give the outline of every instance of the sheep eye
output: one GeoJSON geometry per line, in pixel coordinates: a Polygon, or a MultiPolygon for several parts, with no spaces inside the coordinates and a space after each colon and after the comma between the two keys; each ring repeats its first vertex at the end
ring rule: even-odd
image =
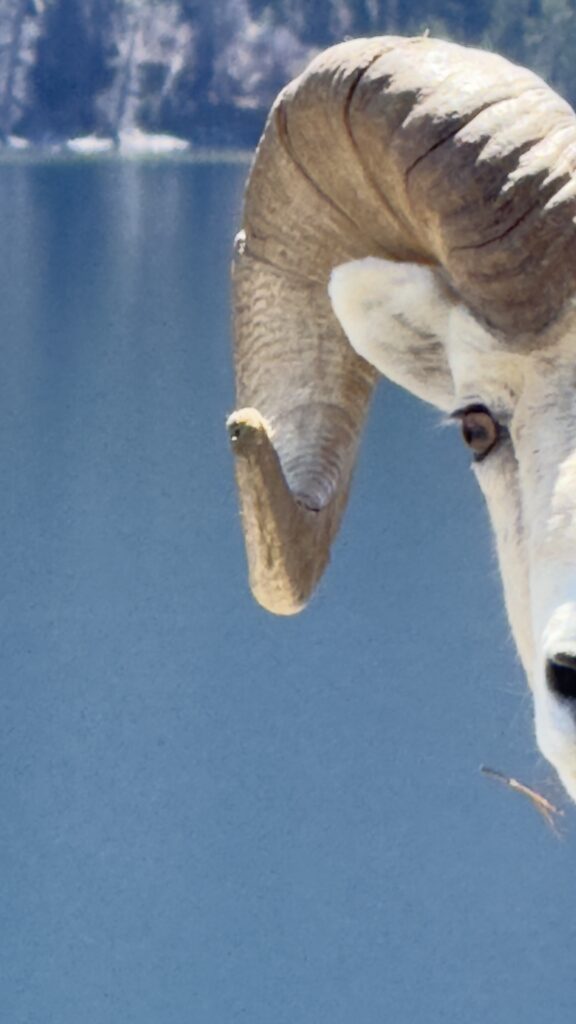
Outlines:
{"type": "Polygon", "coordinates": [[[485,406],[481,405],[473,405],[458,411],[453,415],[460,420],[462,437],[467,446],[473,451],[475,461],[480,461],[485,458],[501,438],[502,428],[485,406]]]}

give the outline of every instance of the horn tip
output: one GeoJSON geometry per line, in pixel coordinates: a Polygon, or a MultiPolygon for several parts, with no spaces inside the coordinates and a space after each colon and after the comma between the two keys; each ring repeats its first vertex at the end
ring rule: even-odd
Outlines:
{"type": "Polygon", "coordinates": [[[270,429],[264,417],[255,408],[243,408],[232,413],[227,419],[226,426],[231,446],[236,454],[245,454],[259,444],[270,442],[270,429]]]}
{"type": "Polygon", "coordinates": [[[260,589],[258,586],[251,586],[253,596],[258,604],[266,611],[279,617],[292,617],[304,610],[308,603],[308,598],[303,598],[282,590],[278,592],[274,591],[272,592],[267,588],[260,589]]]}

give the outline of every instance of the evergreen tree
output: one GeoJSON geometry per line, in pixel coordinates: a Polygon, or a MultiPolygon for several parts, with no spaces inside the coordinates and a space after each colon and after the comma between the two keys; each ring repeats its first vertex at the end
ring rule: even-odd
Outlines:
{"type": "Polygon", "coordinates": [[[47,135],[66,136],[89,133],[97,127],[95,104],[97,96],[110,82],[115,50],[111,39],[110,22],[116,0],[47,0],[42,22],[41,36],[38,42],[36,61],[31,74],[31,108],[29,116],[30,127],[47,135]]]}

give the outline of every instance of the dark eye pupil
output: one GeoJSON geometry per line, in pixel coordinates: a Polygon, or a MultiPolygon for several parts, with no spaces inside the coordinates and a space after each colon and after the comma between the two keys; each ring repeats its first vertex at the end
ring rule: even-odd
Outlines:
{"type": "Polygon", "coordinates": [[[462,435],[465,442],[472,450],[478,459],[484,458],[494,446],[500,437],[500,429],[498,424],[487,409],[481,405],[464,410],[460,414],[462,435]]]}
{"type": "Polygon", "coordinates": [[[490,436],[488,431],[483,424],[473,423],[474,424],[464,423],[463,428],[464,439],[469,446],[481,448],[485,445],[490,442],[490,436]]]}

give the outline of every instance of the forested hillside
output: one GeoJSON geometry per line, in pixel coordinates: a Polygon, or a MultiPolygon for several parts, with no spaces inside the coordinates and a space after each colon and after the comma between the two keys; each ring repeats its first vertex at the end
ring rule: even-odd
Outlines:
{"type": "Polygon", "coordinates": [[[317,50],[346,37],[389,33],[416,34],[424,32],[495,49],[535,69],[572,102],[576,101],[576,0],[409,0],[175,0],[0,0],[0,140],[15,143],[15,136],[46,144],[89,134],[116,139],[136,128],[149,132],[174,134],[198,144],[253,144],[259,134],[267,108],[279,88],[300,69],[317,50]]]}

